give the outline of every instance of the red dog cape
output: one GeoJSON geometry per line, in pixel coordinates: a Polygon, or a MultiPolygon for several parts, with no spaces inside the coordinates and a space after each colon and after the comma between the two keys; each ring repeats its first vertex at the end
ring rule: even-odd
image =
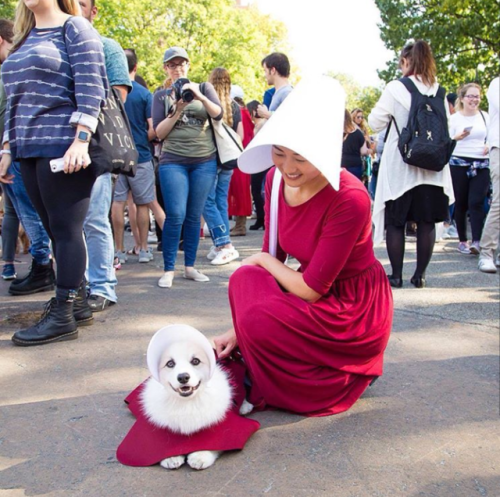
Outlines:
{"type": "Polygon", "coordinates": [[[226,451],[243,449],[248,439],[259,429],[260,423],[254,420],[242,417],[239,413],[239,409],[245,397],[244,382],[245,366],[239,362],[232,360],[225,360],[220,363],[229,375],[233,390],[233,406],[227,413],[223,421],[210,427],[189,435],[185,435],[173,432],[167,428],[159,428],[149,422],[143,413],[140,398],[145,383],[141,384],[128,395],[125,400],[130,410],[136,417],[136,421],[117,450],[117,458],[120,463],[130,466],[148,466],[157,464],[166,458],[190,453],[203,450],[226,451]]]}

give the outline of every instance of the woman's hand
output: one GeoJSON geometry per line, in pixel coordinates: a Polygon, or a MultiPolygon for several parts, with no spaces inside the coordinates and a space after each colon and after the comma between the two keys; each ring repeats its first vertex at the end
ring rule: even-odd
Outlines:
{"type": "Polygon", "coordinates": [[[454,140],[458,141],[462,140],[468,136],[470,135],[470,131],[463,130],[461,133],[456,135],[453,139],[454,140]]]}
{"type": "Polygon", "coordinates": [[[91,162],[91,160],[88,151],[89,147],[89,143],[83,142],[77,139],[76,138],[67,151],[64,156],[64,173],[71,174],[78,171],[83,168],[84,170],[91,162]]]}
{"type": "Polygon", "coordinates": [[[483,152],[483,155],[488,155],[489,151],[489,146],[485,145],[483,152]]]}
{"type": "Polygon", "coordinates": [[[234,349],[236,348],[237,344],[237,340],[234,328],[232,328],[225,333],[214,338],[214,343],[216,347],[216,351],[219,359],[223,359],[229,356],[234,349]]]}
{"type": "Polygon", "coordinates": [[[14,176],[10,174],[8,174],[8,170],[12,162],[11,155],[6,153],[7,154],[2,154],[0,162],[0,182],[6,184],[12,184],[14,176]]]}
{"type": "Polygon", "coordinates": [[[270,256],[269,254],[261,252],[244,259],[241,263],[242,266],[263,266],[264,262],[266,256],[270,256]]]}

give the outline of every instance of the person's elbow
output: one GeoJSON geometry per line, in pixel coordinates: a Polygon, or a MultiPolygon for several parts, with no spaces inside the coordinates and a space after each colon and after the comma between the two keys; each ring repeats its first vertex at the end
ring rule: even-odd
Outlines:
{"type": "Polygon", "coordinates": [[[321,299],[322,295],[311,288],[309,286],[305,285],[305,289],[304,287],[303,292],[302,298],[308,303],[312,304],[316,303],[319,299],[321,299]]]}

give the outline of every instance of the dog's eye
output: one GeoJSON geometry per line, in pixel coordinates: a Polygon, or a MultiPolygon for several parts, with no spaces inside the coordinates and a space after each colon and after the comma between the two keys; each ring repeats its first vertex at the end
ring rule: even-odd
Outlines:
{"type": "Polygon", "coordinates": [[[194,357],[191,361],[191,364],[195,366],[199,365],[202,362],[199,359],[195,358],[194,357]]]}
{"type": "Polygon", "coordinates": [[[175,362],[173,360],[169,360],[166,364],[166,367],[171,368],[173,368],[175,366],[175,362]]]}

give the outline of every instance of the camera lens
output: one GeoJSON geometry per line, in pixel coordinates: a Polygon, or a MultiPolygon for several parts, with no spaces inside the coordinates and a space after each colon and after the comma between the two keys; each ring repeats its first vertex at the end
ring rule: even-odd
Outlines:
{"type": "Polygon", "coordinates": [[[187,89],[182,92],[182,99],[183,101],[188,103],[194,100],[194,94],[192,90],[188,89],[187,89]]]}

